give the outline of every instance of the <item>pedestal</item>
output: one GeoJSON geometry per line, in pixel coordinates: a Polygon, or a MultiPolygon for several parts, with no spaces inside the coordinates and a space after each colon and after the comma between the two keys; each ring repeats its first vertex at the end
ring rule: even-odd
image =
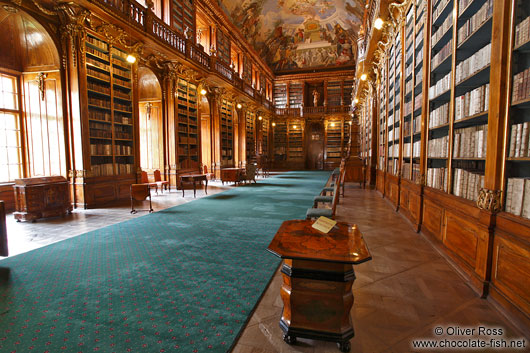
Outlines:
{"type": "Polygon", "coordinates": [[[350,314],[353,303],[352,287],[355,277],[353,265],[370,260],[371,257],[361,234],[355,225],[339,222],[336,227],[327,234],[322,233],[310,227],[314,221],[306,220],[284,221],[267,250],[283,258],[282,270],[283,282],[281,290],[281,296],[284,306],[279,325],[284,333],[284,341],[290,344],[295,344],[298,337],[337,342],[341,351],[347,353],[350,349],[350,339],[354,337],[354,332],[350,314]]]}

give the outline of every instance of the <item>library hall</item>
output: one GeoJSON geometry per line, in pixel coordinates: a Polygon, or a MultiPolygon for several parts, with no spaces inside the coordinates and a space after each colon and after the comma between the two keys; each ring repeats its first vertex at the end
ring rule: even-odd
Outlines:
{"type": "Polygon", "coordinates": [[[125,352],[304,353],[509,352],[530,352],[530,0],[0,0],[0,352],[125,352]]]}

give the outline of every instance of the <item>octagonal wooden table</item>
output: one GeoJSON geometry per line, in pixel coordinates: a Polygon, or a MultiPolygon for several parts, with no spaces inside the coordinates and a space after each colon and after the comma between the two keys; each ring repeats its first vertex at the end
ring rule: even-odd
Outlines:
{"type": "Polygon", "coordinates": [[[312,228],[313,220],[291,220],[283,222],[267,250],[283,259],[281,271],[283,276],[281,295],[284,306],[279,325],[284,333],[284,341],[290,344],[296,343],[296,337],[338,342],[341,352],[348,352],[351,346],[349,341],[354,335],[350,313],[353,303],[352,287],[355,277],[353,265],[371,260],[371,256],[361,233],[356,225],[340,222],[327,234],[312,228]]]}

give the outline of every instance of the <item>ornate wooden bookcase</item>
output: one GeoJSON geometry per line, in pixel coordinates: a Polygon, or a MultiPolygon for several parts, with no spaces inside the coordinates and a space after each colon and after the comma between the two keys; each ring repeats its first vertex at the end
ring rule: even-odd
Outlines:
{"type": "Polygon", "coordinates": [[[233,107],[233,103],[223,98],[221,108],[221,166],[232,166],[234,163],[234,156],[233,152],[234,140],[233,107]]]}
{"type": "Polygon", "coordinates": [[[80,68],[81,78],[85,92],[82,96],[87,104],[83,104],[82,112],[87,118],[83,120],[87,125],[86,144],[89,148],[87,174],[85,178],[85,193],[84,202],[86,207],[92,207],[93,205],[125,198],[129,193],[129,185],[136,181],[136,173],[138,166],[136,141],[138,140],[137,115],[137,105],[133,104],[137,83],[134,79],[133,73],[137,67],[127,62],[127,54],[124,49],[115,43],[110,42],[98,33],[88,31],[85,42],[85,65],[80,68]]]}
{"type": "Polygon", "coordinates": [[[394,28],[389,25],[383,36],[388,41],[378,67],[379,78],[373,90],[361,98],[358,112],[363,123],[362,156],[370,163],[371,138],[377,138],[377,178],[374,185],[417,229],[430,237],[467,276],[471,285],[482,295],[490,295],[519,320],[530,323],[530,295],[523,274],[530,272],[530,208],[525,213],[522,192],[530,198],[530,184],[527,194],[525,178],[530,178],[530,159],[528,151],[528,126],[530,122],[530,106],[525,73],[530,67],[530,39],[529,30],[530,5],[524,0],[413,0],[408,2],[394,28]],[[377,130],[366,134],[373,118],[377,130]],[[375,96],[376,109],[369,109],[375,96]]]}
{"type": "Polygon", "coordinates": [[[255,112],[247,111],[245,115],[245,119],[246,123],[245,122],[246,136],[246,162],[250,162],[254,160],[256,155],[256,125],[255,127],[256,120],[256,116],[255,112]]]}
{"type": "Polygon", "coordinates": [[[199,130],[197,104],[197,87],[196,85],[181,78],[178,78],[177,85],[178,137],[178,165],[179,169],[195,169],[199,168],[199,159],[201,135],[199,130]]]}

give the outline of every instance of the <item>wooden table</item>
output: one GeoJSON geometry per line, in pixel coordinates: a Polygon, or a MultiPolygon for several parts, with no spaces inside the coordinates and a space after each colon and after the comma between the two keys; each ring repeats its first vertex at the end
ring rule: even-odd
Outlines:
{"type": "Polygon", "coordinates": [[[221,180],[223,185],[224,183],[225,182],[232,182],[237,183],[241,181],[241,174],[245,172],[245,168],[223,168],[220,170],[221,174],[221,180]]]}
{"type": "Polygon", "coordinates": [[[207,195],[207,187],[208,183],[207,176],[206,174],[190,174],[188,175],[182,175],[180,176],[180,180],[183,196],[184,198],[184,192],[185,190],[183,186],[183,182],[186,183],[193,183],[194,197],[196,197],[196,183],[198,182],[205,181],[205,186],[204,190],[207,195]]]}
{"type": "Polygon", "coordinates": [[[313,220],[290,220],[283,223],[268,248],[270,252],[283,259],[281,271],[283,275],[283,283],[281,289],[281,295],[284,305],[280,325],[284,335],[283,340],[290,344],[296,343],[296,337],[338,342],[341,352],[348,352],[351,346],[349,341],[354,335],[350,314],[353,303],[352,285],[355,279],[353,265],[371,260],[371,256],[361,234],[356,225],[339,222],[327,235],[311,227],[313,220]]]}

